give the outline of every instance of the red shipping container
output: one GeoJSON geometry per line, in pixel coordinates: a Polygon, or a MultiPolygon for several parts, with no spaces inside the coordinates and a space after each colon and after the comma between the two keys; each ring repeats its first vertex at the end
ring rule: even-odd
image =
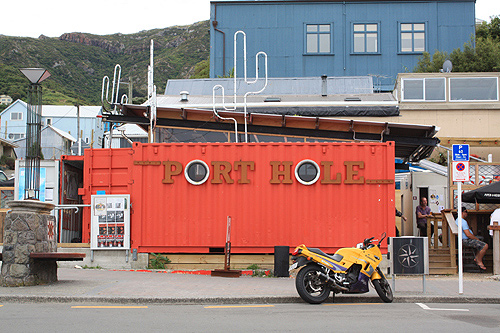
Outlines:
{"type": "MultiPolygon", "coordinates": [[[[337,248],[353,246],[367,237],[377,236],[386,231],[389,237],[395,235],[394,216],[394,143],[361,142],[357,143],[213,143],[147,144],[135,143],[130,149],[110,149],[86,150],[84,160],[84,187],[81,191],[85,203],[90,203],[91,195],[103,190],[108,194],[131,194],[131,246],[140,252],[187,253],[207,253],[225,247],[227,215],[232,217],[231,243],[233,253],[273,253],[275,245],[293,246],[303,243],[333,253],[337,248]],[[187,166],[193,177],[200,177],[197,185],[188,181],[187,166]],[[203,161],[209,169],[207,180],[203,183],[203,161]],[[297,166],[301,166],[302,176],[306,181],[299,182],[296,173],[297,166]]],[[[90,232],[90,209],[85,209],[83,241],[88,243],[90,232]]]]}

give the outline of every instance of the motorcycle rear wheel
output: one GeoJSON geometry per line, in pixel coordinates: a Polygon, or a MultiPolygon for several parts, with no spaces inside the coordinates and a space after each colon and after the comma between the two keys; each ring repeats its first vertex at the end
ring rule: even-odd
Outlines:
{"type": "Polygon", "coordinates": [[[389,283],[388,282],[383,276],[381,279],[373,280],[373,284],[377,293],[382,300],[387,303],[391,303],[393,300],[393,295],[392,290],[389,283]]]}
{"type": "Polygon", "coordinates": [[[319,273],[324,273],[320,266],[312,264],[314,265],[308,265],[302,268],[298,273],[296,279],[296,288],[298,293],[303,300],[311,304],[319,304],[325,301],[329,297],[331,289],[320,277],[319,273]]]}

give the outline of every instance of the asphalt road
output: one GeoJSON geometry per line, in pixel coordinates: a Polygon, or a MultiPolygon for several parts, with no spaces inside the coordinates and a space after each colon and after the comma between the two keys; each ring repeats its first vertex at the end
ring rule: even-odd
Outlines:
{"type": "Polygon", "coordinates": [[[379,330],[386,332],[496,332],[500,332],[500,304],[419,304],[415,303],[399,304],[376,303],[372,304],[356,304],[325,303],[321,305],[295,304],[230,305],[129,305],[125,306],[109,305],[41,303],[29,304],[7,303],[0,304],[0,332],[9,332],[161,332],[308,332],[319,329],[329,332],[357,332],[379,330]]]}

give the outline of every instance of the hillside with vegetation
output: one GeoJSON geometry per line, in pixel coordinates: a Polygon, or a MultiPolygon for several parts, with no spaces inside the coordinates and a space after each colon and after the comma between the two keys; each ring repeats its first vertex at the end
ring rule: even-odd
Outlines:
{"type": "Polygon", "coordinates": [[[453,72],[496,72],[500,71],[500,18],[497,16],[493,16],[490,22],[484,22],[476,27],[476,36],[469,42],[464,44],[463,48],[458,48],[449,53],[436,50],[432,56],[426,51],[420,58],[414,72],[439,72],[443,65],[444,61],[449,60],[453,63],[453,72]]]}
{"type": "MultiPolygon", "coordinates": [[[[26,101],[27,89],[29,82],[20,72],[18,68],[35,67],[46,68],[52,76],[43,83],[43,104],[61,105],[77,103],[89,105],[100,105],[102,79],[106,74],[112,82],[115,64],[121,64],[121,82],[132,82],[134,101],[139,102],[144,100],[147,93],[147,69],[150,57],[150,41],[154,39],[154,81],[159,93],[163,93],[167,79],[197,77],[205,73],[199,73],[200,63],[204,68],[209,56],[209,21],[204,21],[186,26],[179,26],[143,31],[133,34],[96,35],[84,33],[66,33],[56,38],[50,38],[42,35],[38,38],[14,37],[0,35],[0,94],[10,95],[14,100],[19,98],[26,101]]],[[[123,84],[121,88],[125,94],[129,87],[123,84]]]]}

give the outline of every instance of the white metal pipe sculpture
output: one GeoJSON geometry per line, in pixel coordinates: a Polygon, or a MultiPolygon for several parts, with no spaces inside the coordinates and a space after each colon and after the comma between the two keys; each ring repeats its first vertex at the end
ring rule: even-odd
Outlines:
{"type": "Polygon", "coordinates": [[[222,108],[226,111],[236,111],[237,103],[237,80],[238,76],[237,63],[237,38],[240,33],[243,37],[243,74],[244,82],[248,85],[252,85],[258,82],[259,78],[259,56],[264,56],[265,74],[265,79],[263,87],[256,91],[249,91],[244,94],[244,122],[245,142],[248,142],[248,133],[247,98],[249,95],[262,93],[267,86],[268,82],[268,71],[267,54],[262,51],[258,52],[255,57],[255,80],[250,81],[247,76],[247,61],[246,38],[246,33],[240,30],[234,33],[234,66],[233,89],[233,107],[227,107],[224,100],[225,98],[224,87],[221,85],[217,85],[213,87],[213,110],[215,116],[222,120],[231,120],[235,122],[235,130],[236,142],[238,142],[237,129],[237,121],[233,118],[223,118],[218,114],[215,101],[215,91],[219,89],[222,91],[222,108]]]}

